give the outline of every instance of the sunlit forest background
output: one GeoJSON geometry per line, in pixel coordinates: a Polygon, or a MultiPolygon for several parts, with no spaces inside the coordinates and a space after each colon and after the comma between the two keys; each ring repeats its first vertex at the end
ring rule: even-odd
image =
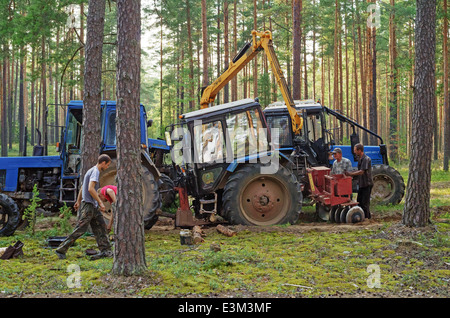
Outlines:
{"type": "MultiPolygon", "coordinates": [[[[301,42],[300,99],[312,99],[347,115],[380,135],[389,148],[390,159],[397,163],[406,162],[409,157],[410,116],[413,102],[415,1],[411,0],[292,0],[206,0],[202,8],[202,0],[142,0],[142,65],[141,100],[154,124],[149,130],[149,137],[160,138],[165,126],[177,121],[179,114],[198,109],[201,87],[213,82],[227,67],[229,62],[251,37],[252,29],[271,31],[276,52],[291,90],[293,81],[293,5],[300,2],[301,42]],[[202,30],[206,32],[206,44],[202,39],[202,30]],[[202,53],[207,49],[207,61],[202,53]],[[207,15],[202,24],[202,14],[207,15]]],[[[25,128],[27,132],[27,146],[37,143],[36,127],[42,132],[43,116],[48,115],[48,139],[52,145],[60,139],[60,126],[64,125],[65,105],[70,100],[83,99],[84,49],[88,1],[61,0],[0,0],[0,46],[1,156],[16,155],[22,152],[25,128]]],[[[262,52],[239,73],[217,96],[217,104],[244,98],[258,97],[263,107],[282,99],[266,58],[262,52]]],[[[448,48],[447,0],[438,0],[436,36],[436,86],[433,160],[442,160],[444,147],[445,96],[448,91],[448,48]]],[[[114,101],[116,85],[116,6],[114,1],[107,1],[103,50],[102,99],[114,101]]],[[[346,142],[349,133],[345,128],[334,130],[337,141],[346,142]]]]}

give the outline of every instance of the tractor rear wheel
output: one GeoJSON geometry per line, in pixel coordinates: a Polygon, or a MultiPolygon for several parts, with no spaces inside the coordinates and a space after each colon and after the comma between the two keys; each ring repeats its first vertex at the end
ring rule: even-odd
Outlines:
{"type": "Polygon", "coordinates": [[[223,195],[223,215],[231,224],[258,225],[293,224],[298,220],[302,204],[302,195],[300,185],[295,176],[287,169],[281,166],[275,174],[261,174],[262,165],[258,164],[244,164],[240,169],[236,170],[226,183],[223,195]]]}
{"type": "Polygon", "coordinates": [[[397,170],[390,166],[386,165],[374,165],[372,168],[372,178],[374,183],[371,194],[371,200],[376,203],[384,205],[391,204],[398,204],[402,199],[404,195],[405,191],[405,186],[403,178],[397,170]]]}
{"type": "MultiPolygon", "coordinates": [[[[156,222],[158,218],[156,211],[161,208],[161,201],[158,188],[158,185],[154,177],[147,167],[143,165],[141,166],[143,206],[144,224],[145,229],[150,229],[156,222]]],[[[101,173],[99,182],[101,187],[108,185],[117,185],[116,179],[117,171],[117,160],[113,159],[108,169],[101,173]]],[[[112,210],[109,203],[105,203],[106,211],[103,215],[107,224],[111,217],[112,210]]]]}
{"type": "Polygon", "coordinates": [[[20,212],[18,207],[14,200],[5,194],[0,193],[0,236],[8,236],[13,235],[20,222],[20,212]]]}

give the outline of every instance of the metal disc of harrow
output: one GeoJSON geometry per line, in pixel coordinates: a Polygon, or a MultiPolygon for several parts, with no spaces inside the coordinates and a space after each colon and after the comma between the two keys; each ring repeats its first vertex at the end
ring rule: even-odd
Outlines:
{"type": "Polygon", "coordinates": [[[364,213],[363,209],[359,206],[354,206],[348,210],[348,212],[346,216],[346,223],[356,223],[364,221],[365,217],[364,218],[364,213]]]}
{"type": "Polygon", "coordinates": [[[330,212],[330,207],[322,204],[318,202],[317,204],[316,202],[316,212],[320,219],[324,221],[328,221],[329,220],[330,212]]]}
{"type": "Polygon", "coordinates": [[[346,223],[346,217],[350,208],[349,206],[345,206],[341,211],[340,216],[340,223],[346,223]]]}
{"type": "Polygon", "coordinates": [[[335,222],[337,223],[341,223],[340,216],[342,212],[345,209],[341,206],[338,206],[338,207],[335,214],[335,222]]]}
{"type": "Polygon", "coordinates": [[[333,206],[330,210],[329,215],[329,219],[331,222],[335,222],[335,216],[338,206],[333,206]]]}

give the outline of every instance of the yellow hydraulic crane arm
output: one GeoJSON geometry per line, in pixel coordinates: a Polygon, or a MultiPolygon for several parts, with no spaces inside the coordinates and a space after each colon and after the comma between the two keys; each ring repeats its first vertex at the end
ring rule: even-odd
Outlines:
{"type": "Polygon", "coordinates": [[[303,124],[303,118],[296,109],[294,102],[288,87],[277,57],[274,50],[272,39],[272,35],[270,31],[258,32],[254,30],[252,32],[252,44],[250,48],[248,44],[239,52],[237,56],[230,64],[227,70],[218,78],[204,90],[200,101],[201,109],[206,108],[214,101],[217,94],[231,79],[235,77],[237,73],[257,55],[261,49],[265,51],[279,87],[292,120],[292,127],[294,134],[300,134],[303,124]]]}

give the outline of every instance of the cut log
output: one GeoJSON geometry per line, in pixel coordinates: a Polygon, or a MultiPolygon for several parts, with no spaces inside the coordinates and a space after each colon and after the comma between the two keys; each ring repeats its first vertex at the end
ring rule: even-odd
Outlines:
{"type": "Polygon", "coordinates": [[[192,230],[193,234],[193,238],[194,244],[198,244],[204,242],[203,236],[203,232],[200,226],[195,225],[192,230]]]}
{"type": "Polygon", "coordinates": [[[237,234],[237,232],[230,229],[220,224],[216,226],[216,228],[218,232],[219,232],[229,237],[231,237],[237,234]]]}

